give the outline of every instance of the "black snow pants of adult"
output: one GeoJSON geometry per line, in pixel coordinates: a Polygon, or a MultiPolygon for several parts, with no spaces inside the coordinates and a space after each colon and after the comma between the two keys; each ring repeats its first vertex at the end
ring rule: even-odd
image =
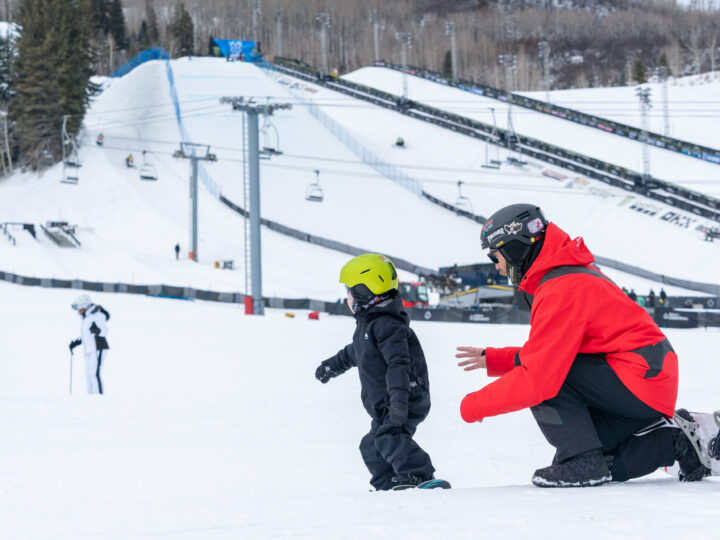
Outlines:
{"type": "Polygon", "coordinates": [[[645,429],[657,422],[662,427],[663,414],[642,402],[623,384],[602,355],[578,354],[558,394],[531,409],[533,415],[548,442],[557,449],[553,463],[561,463],[590,450],[602,449],[615,481],[624,481],[651,473],[660,467],[672,465],[675,459],[672,434],[674,428],[665,426],[657,429],[645,429]]]}
{"type": "Polygon", "coordinates": [[[370,483],[377,490],[389,490],[396,484],[391,480],[398,475],[413,475],[427,479],[431,478],[435,470],[429,456],[412,438],[419,424],[427,417],[431,405],[429,392],[420,386],[414,386],[410,391],[407,422],[400,426],[392,425],[386,419],[372,419],[370,431],[362,438],[359,448],[363,459],[372,476],[370,483]]]}

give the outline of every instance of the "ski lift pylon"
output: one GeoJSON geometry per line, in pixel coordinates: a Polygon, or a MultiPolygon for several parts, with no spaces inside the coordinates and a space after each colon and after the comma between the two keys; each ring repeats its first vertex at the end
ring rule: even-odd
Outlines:
{"type": "Polygon", "coordinates": [[[324,192],[322,188],[319,183],[319,170],[315,170],[316,179],[314,183],[309,184],[306,191],[306,200],[313,202],[323,202],[324,198],[324,192]]]}

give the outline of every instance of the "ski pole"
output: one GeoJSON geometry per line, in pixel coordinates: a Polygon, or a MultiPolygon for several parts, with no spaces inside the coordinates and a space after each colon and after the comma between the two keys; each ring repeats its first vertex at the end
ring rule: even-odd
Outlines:
{"type": "Polygon", "coordinates": [[[72,377],[73,371],[72,373],[73,359],[74,354],[71,350],[70,363],[69,382],[69,394],[72,395],[72,377]]]}

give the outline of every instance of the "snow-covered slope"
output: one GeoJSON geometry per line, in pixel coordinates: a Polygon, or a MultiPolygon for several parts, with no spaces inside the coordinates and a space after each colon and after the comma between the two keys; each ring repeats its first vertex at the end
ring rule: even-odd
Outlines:
{"type": "MultiPolygon", "coordinates": [[[[78,334],[79,320],[68,308],[76,292],[21,287],[0,283],[3,352],[0,364],[0,479],[0,537],[11,539],[69,538],[136,539],[215,539],[306,538],[311,539],[452,538],[514,538],[711,538],[717,529],[718,478],[687,485],[658,472],[638,481],[583,490],[546,490],[530,486],[531,472],[549,463],[553,454],[527,410],[469,425],[461,420],[458,410],[461,398],[491,381],[479,371],[466,373],[455,365],[454,348],[459,345],[519,345],[527,335],[527,327],[416,322],[412,324],[425,350],[430,372],[433,410],[417,432],[417,440],[430,454],[439,475],[452,481],[452,491],[371,493],[357,445],[371,423],[360,403],[358,377],[354,370],[322,386],[313,377],[315,366],[350,341],[354,323],[349,317],[324,317],[312,322],[299,312],[293,320],[272,309],[262,318],[245,316],[234,306],[120,295],[92,294],[111,312],[109,339],[111,351],[104,365],[105,396],[84,396],[79,362],[76,354],[74,396],[68,397],[68,342],[78,334]]],[[[680,405],[695,410],[717,409],[720,365],[707,351],[717,348],[717,330],[668,331],[668,335],[681,360],[680,405]]]]}
{"type": "MultiPolygon", "coordinates": [[[[689,141],[715,148],[719,145],[717,134],[717,122],[720,115],[720,72],[711,72],[700,75],[669,79],[667,84],[669,133],[671,137],[689,141]]],[[[637,127],[642,125],[638,101],[635,92],[636,86],[562,90],[551,92],[551,99],[553,103],[637,127]]],[[[641,86],[651,89],[651,107],[648,112],[649,130],[661,134],[665,134],[665,120],[662,83],[648,82],[641,86]]],[[[717,172],[710,178],[715,180],[714,186],[708,187],[707,193],[720,198],[720,184],[717,172]]],[[[545,92],[521,92],[521,94],[541,100],[545,100],[545,92]]]]}
{"type": "MultiPolygon", "coordinates": [[[[528,109],[512,107],[512,122],[516,132],[564,148],[643,173],[642,147],[640,143],[528,109]]],[[[507,103],[454,88],[413,76],[408,76],[409,95],[411,99],[454,112],[493,125],[493,113],[498,126],[504,129],[508,126],[507,103]]],[[[718,192],[717,180],[720,175],[720,166],[673,152],[652,148],[651,153],[651,174],[660,179],[679,184],[696,191],[709,194],[718,192]]],[[[380,89],[402,96],[402,73],[388,68],[378,67],[365,67],[343,77],[348,80],[380,89]]],[[[695,117],[676,118],[674,124],[680,125],[682,120],[687,130],[699,130],[711,126],[713,118],[718,118],[716,103],[697,124],[695,117]]],[[[625,91],[624,99],[634,98],[634,88],[619,89],[598,89],[591,91],[596,99],[616,100],[619,92],[625,91]]],[[[651,128],[662,133],[655,120],[651,128]]],[[[717,141],[706,140],[707,145],[717,146],[717,141]]],[[[716,128],[712,128],[707,137],[711,138],[716,128]]]]}
{"type": "MultiPolygon", "coordinates": [[[[165,283],[244,292],[242,219],[203,188],[200,197],[200,262],[174,261],[173,247],[177,241],[188,252],[189,161],[172,159],[184,131],[193,142],[210,145],[219,162],[203,166],[223,194],[242,206],[241,115],[218,101],[223,96],[253,97],[257,101],[290,102],[294,108],[277,112],[273,118],[284,154],[262,162],[262,216],[303,231],[369,250],[383,252],[431,268],[482,261],[477,224],[431,204],[377,173],[316,120],[300,102],[310,98],[361,147],[422,182],[424,190],[452,204],[457,197],[459,179],[477,214],[488,215],[502,205],[525,200],[542,206],[550,218],[573,235],[582,235],[596,255],[613,258],[666,275],[707,282],[709,269],[720,264],[720,248],[705,241],[696,227],[706,224],[695,217],[560,170],[529,162],[522,170],[504,164],[498,171],[484,169],[485,144],[309,84],[303,84],[245,63],[228,63],[219,59],[183,59],[170,62],[178,96],[181,125],[174,109],[165,61],[149,62],[108,85],[89,110],[81,143],[80,183],[73,186],[60,183],[60,165],[39,176],[23,172],[0,182],[0,221],[39,222],[59,218],[79,225],[80,250],[61,250],[41,239],[40,246],[23,241],[16,247],[0,240],[1,269],[29,275],[143,283],[165,283]],[[160,174],[157,182],[140,181],[136,169],[126,169],[123,158],[132,151],[139,166],[144,153],[160,174]],[[304,200],[307,187],[314,179],[318,169],[326,200],[320,204],[304,200]],[[234,259],[236,271],[214,270],[214,261],[234,259]],[[391,145],[399,134],[405,138],[408,147],[402,151],[391,145]],[[104,146],[94,144],[98,133],[104,133],[104,146]],[[541,174],[550,172],[561,180],[541,174]]],[[[348,256],[263,230],[264,293],[268,296],[306,296],[332,300],[338,297],[337,271],[348,256]]],[[[389,70],[362,71],[366,83],[380,85],[389,70]]],[[[447,100],[446,88],[433,85],[437,100],[447,100]]],[[[505,159],[505,151],[489,148],[490,158],[505,159]]],[[[630,277],[621,284],[636,286],[630,277]]]]}

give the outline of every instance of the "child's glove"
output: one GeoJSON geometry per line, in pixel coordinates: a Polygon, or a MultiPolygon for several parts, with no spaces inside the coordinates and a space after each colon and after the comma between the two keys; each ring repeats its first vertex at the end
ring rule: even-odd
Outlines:
{"type": "Polygon", "coordinates": [[[340,374],[333,370],[323,361],[316,370],[315,374],[315,378],[324,384],[328,382],[331,378],[334,378],[340,374]]]}
{"type": "Polygon", "coordinates": [[[389,408],[388,415],[388,419],[389,423],[398,426],[403,425],[407,421],[408,417],[408,407],[406,404],[398,403],[391,403],[389,408]]]}
{"type": "Polygon", "coordinates": [[[74,349],[75,348],[80,345],[81,345],[82,341],[79,339],[74,339],[69,345],[69,349],[72,354],[74,349]]]}

